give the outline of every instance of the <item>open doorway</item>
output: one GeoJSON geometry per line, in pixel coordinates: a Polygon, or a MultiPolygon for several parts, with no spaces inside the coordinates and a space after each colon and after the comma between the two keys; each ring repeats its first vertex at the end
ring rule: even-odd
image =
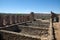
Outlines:
{"type": "Polygon", "coordinates": [[[54,17],[53,20],[53,22],[59,22],[59,18],[58,17],[54,17]]]}

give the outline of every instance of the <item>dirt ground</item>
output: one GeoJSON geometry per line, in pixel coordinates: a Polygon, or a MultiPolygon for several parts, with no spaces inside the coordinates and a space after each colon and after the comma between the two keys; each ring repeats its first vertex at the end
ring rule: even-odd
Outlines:
{"type": "Polygon", "coordinates": [[[55,34],[56,40],[60,40],[60,23],[58,21],[57,23],[53,23],[55,31],[55,34]]]}

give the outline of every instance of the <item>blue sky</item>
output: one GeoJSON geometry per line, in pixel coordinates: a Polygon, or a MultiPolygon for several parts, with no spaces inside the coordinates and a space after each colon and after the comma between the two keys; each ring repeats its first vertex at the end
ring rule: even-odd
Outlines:
{"type": "Polygon", "coordinates": [[[33,12],[44,13],[48,12],[48,14],[51,10],[52,11],[56,13],[60,13],[60,0],[0,0],[0,12],[7,13],[28,13],[33,12]]]}

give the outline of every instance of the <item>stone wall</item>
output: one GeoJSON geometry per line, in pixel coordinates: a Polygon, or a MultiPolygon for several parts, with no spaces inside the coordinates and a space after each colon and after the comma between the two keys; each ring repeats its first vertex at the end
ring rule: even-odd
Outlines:
{"type": "Polygon", "coordinates": [[[27,25],[15,25],[15,26],[6,27],[6,28],[0,29],[4,31],[1,31],[3,35],[4,39],[8,40],[7,38],[9,38],[9,40],[12,40],[12,39],[15,40],[15,38],[18,38],[16,40],[19,39],[20,40],[21,39],[21,40],[40,40],[40,39],[43,40],[44,39],[44,40],[48,40],[49,39],[48,36],[49,36],[49,32],[48,31],[49,31],[49,26],[48,26],[50,23],[48,22],[41,23],[39,21],[33,21],[32,23],[29,23],[29,26],[28,23],[26,23],[27,25]],[[38,25],[36,26],[36,24],[39,24],[40,23],[41,24],[39,27],[38,25]],[[12,36],[13,33],[13,38],[9,37],[12,36]],[[15,35],[19,35],[15,37],[15,35]],[[33,25],[33,24],[35,24],[33,25]],[[9,36],[7,37],[7,36],[9,36]],[[39,22],[39,23],[38,22],[39,22]],[[47,23],[48,23],[48,24],[47,23]],[[30,24],[31,24],[31,25],[30,24]],[[47,25],[46,25],[47,24],[47,25]],[[34,26],[35,25],[35,26],[34,26]],[[6,36],[6,37],[5,37],[6,36]],[[10,39],[11,38],[11,39],[10,39]],[[14,38],[14,39],[13,39],[14,38]]]}
{"type": "Polygon", "coordinates": [[[0,31],[0,33],[1,33],[3,37],[1,37],[5,40],[41,40],[39,39],[30,37],[26,36],[25,37],[23,33],[21,36],[21,34],[9,31],[0,31]]]}
{"type": "Polygon", "coordinates": [[[21,33],[32,35],[38,36],[42,36],[47,37],[48,35],[48,29],[41,29],[37,28],[25,27],[18,27],[21,29],[21,33]]]}
{"type": "Polygon", "coordinates": [[[22,15],[24,14],[20,15],[22,14],[0,14],[0,28],[2,26],[3,28],[3,26],[15,24],[28,21],[33,21],[33,19],[34,19],[32,15],[34,14],[28,14],[22,15]]]}

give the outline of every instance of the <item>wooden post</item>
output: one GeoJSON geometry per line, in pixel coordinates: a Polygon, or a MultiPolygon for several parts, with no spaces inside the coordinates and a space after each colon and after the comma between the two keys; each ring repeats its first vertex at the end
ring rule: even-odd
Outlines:
{"type": "Polygon", "coordinates": [[[15,17],[12,13],[12,15],[10,15],[10,24],[15,24],[15,17]]]}
{"type": "Polygon", "coordinates": [[[17,22],[17,15],[15,15],[15,25],[17,22]]]}
{"type": "Polygon", "coordinates": [[[20,16],[18,16],[18,21],[20,24],[20,16]]]}
{"type": "Polygon", "coordinates": [[[6,18],[4,14],[3,17],[3,25],[7,25],[6,24],[5,18],[6,18]]]}
{"type": "Polygon", "coordinates": [[[0,14],[0,27],[4,26],[3,25],[3,15],[0,14]]]}
{"type": "Polygon", "coordinates": [[[8,25],[10,25],[10,18],[8,14],[6,17],[7,26],[8,25]]]}
{"type": "Polygon", "coordinates": [[[22,16],[20,16],[20,22],[22,22],[22,16]]]}
{"type": "Polygon", "coordinates": [[[10,24],[12,24],[12,15],[10,15],[10,24]]]}

